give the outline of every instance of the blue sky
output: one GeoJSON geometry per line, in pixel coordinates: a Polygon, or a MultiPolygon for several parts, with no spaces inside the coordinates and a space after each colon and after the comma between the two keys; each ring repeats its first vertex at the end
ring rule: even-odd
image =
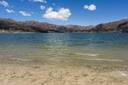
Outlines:
{"type": "Polygon", "coordinates": [[[30,20],[34,20],[42,22],[47,22],[55,24],[72,24],[89,25],[93,25],[105,22],[113,21],[121,19],[126,18],[128,17],[128,0],[0,0],[0,18],[9,18],[14,19],[20,21],[30,20]]]}

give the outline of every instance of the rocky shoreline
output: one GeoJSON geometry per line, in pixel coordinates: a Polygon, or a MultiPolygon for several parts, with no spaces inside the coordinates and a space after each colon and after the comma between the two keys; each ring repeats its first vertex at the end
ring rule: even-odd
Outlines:
{"type": "Polygon", "coordinates": [[[62,67],[54,65],[40,64],[34,63],[33,65],[32,63],[26,64],[22,64],[21,61],[18,63],[6,63],[8,62],[14,62],[12,61],[7,61],[6,59],[6,62],[4,60],[3,63],[0,63],[0,85],[37,85],[86,85],[84,84],[89,85],[127,85],[128,81],[128,70],[127,70],[124,68],[116,69],[118,68],[112,69],[111,68],[113,67],[109,66],[106,66],[102,65],[98,66],[94,65],[87,65],[83,67],[78,67],[66,66],[62,67]]]}

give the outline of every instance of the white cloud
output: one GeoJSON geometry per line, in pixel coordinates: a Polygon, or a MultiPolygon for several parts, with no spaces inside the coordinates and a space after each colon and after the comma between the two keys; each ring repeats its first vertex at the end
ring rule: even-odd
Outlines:
{"type": "Polygon", "coordinates": [[[90,5],[84,5],[84,9],[90,10],[91,11],[95,11],[96,9],[96,5],[92,4],[90,5]]]}
{"type": "Polygon", "coordinates": [[[40,7],[41,10],[44,10],[46,7],[42,5],[40,7]]]}
{"type": "Polygon", "coordinates": [[[52,7],[49,7],[46,11],[44,15],[43,16],[44,18],[49,19],[63,20],[68,20],[68,19],[71,15],[71,14],[70,10],[66,8],[62,8],[57,11],[54,11],[52,7]]]}
{"type": "Polygon", "coordinates": [[[19,11],[20,14],[24,16],[32,16],[30,15],[32,14],[25,11],[19,11]]]}
{"type": "Polygon", "coordinates": [[[6,9],[6,12],[11,13],[15,13],[15,11],[11,9],[6,9]]]}
{"type": "Polygon", "coordinates": [[[47,1],[45,0],[32,0],[35,2],[43,3],[47,3],[47,1]]]}
{"type": "Polygon", "coordinates": [[[8,2],[7,2],[3,0],[4,1],[0,1],[0,5],[4,6],[5,7],[9,7],[9,6],[8,2]]]}

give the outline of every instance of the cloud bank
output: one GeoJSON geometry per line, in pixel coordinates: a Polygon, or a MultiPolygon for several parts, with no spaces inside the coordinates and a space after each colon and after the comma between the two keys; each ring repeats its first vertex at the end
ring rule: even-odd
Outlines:
{"type": "Polygon", "coordinates": [[[6,12],[11,13],[15,13],[15,11],[11,9],[6,9],[6,12]]]}
{"type": "Polygon", "coordinates": [[[54,20],[52,19],[59,20],[64,20],[64,21],[68,20],[68,19],[71,15],[71,13],[69,9],[65,8],[61,8],[57,11],[54,11],[52,7],[49,7],[46,11],[44,15],[42,16],[47,19],[51,19],[54,20]]]}
{"type": "Polygon", "coordinates": [[[9,6],[8,2],[7,2],[3,0],[4,1],[0,1],[0,5],[4,6],[5,7],[9,7],[9,6]]]}
{"type": "Polygon", "coordinates": [[[96,9],[96,5],[92,4],[90,5],[84,5],[84,9],[92,11],[95,11],[96,9]]]}
{"type": "Polygon", "coordinates": [[[25,11],[19,11],[20,14],[24,16],[32,16],[30,15],[32,14],[25,11]]]}

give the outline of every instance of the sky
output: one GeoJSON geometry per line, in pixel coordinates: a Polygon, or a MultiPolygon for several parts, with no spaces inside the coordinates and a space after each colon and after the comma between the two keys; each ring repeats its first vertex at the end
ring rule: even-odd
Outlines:
{"type": "Polygon", "coordinates": [[[54,24],[69,25],[67,24],[85,25],[96,25],[96,24],[108,22],[118,20],[123,19],[128,17],[128,0],[0,0],[0,18],[8,18],[13,19],[19,21],[27,21],[32,20],[42,22],[46,22],[54,24]]]}

